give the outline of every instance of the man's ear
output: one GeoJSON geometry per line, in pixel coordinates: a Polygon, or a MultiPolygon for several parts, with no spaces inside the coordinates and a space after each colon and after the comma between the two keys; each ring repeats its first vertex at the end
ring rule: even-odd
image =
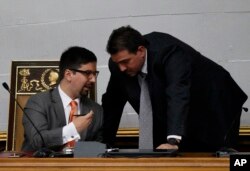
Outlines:
{"type": "Polygon", "coordinates": [[[143,46],[139,46],[137,51],[138,55],[144,58],[146,55],[146,48],[143,46]]]}
{"type": "Polygon", "coordinates": [[[64,78],[69,81],[71,81],[72,76],[73,72],[71,70],[67,69],[64,71],[64,78]]]}

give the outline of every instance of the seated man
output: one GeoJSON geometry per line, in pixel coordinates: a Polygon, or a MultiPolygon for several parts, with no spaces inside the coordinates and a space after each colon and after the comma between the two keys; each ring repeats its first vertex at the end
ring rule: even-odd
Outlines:
{"type": "Polygon", "coordinates": [[[115,142],[116,132],[118,128],[124,106],[128,101],[139,115],[139,148],[144,149],[150,149],[154,148],[163,149],[178,149],[190,151],[215,151],[222,147],[227,146],[231,147],[235,145],[239,131],[239,125],[242,106],[247,99],[246,95],[235,82],[227,71],[219,65],[204,56],[188,45],[174,37],[165,33],[154,32],[143,36],[136,30],[129,26],[125,27],[121,27],[113,31],[109,38],[107,45],[107,50],[111,57],[109,61],[109,67],[111,74],[106,92],[103,96],[102,101],[104,112],[104,141],[112,146],[115,142]]]}
{"type": "Polygon", "coordinates": [[[95,84],[98,73],[96,70],[97,57],[90,51],[81,47],[71,47],[62,54],[59,65],[60,73],[60,83],[56,88],[31,96],[24,109],[26,114],[27,114],[41,134],[41,137],[32,124],[25,115],[23,116],[24,136],[24,140],[22,148],[23,151],[32,151],[37,150],[42,147],[51,147],[55,146],[64,147],[73,147],[75,141],[102,141],[102,134],[103,112],[102,107],[87,97],[88,92],[95,84]]]}

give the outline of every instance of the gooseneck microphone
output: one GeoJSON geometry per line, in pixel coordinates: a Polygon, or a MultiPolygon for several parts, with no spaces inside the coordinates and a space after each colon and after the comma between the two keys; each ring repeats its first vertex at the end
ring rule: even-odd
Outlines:
{"type": "Polygon", "coordinates": [[[1,84],[3,85],[2,86],[8,91],[11,96],[15,101],[16,103],[22,111],[23,113],[27,118],[40,137],[42,141],[42,148],[33,153],[33,156],[36,157],[49,157],[52,152],[53,154],[53,151],[47,148],[45,148],[46,146],[44,139],[41,133],[35,125],[31,118],[29,116],[24,110],[18,101],[15,97],[13,93],[11,91],[7,83],[5,82],[1,84]]]}
{"type": "MultiPolygon", "coordinates": [[[[235,115],[231,124],[224,137],[224,140],[225,146],[220,149],[217,151],[216,152],[216,156],[219,157],[226,157],[224,156],[228,157],[229,155],[239,153],[238,151],[230,147],[230,145],[231,145],[229,141],[230,141],[229,138],[231,138],[232,134],[230,134],[234,129],[237,123],[240,119],[241,114],[241,110],[239,113],[235,115]]],[[[243,109],[246,113],[248,110],[248,108],[244,107],[242,107],[242,111],[243,109]]]]}

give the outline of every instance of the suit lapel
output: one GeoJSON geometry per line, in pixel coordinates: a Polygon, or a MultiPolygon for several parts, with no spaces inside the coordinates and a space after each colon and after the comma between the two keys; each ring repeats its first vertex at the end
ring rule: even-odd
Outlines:
{"type": "Polygon", "coordinates": [[[147,77],[148,87],[151,100],[152,102],[153,87],[153,59],[155,55],[152,51],[148,50],[147,53],[147,73],[148,71],[147,77]]]}
{"type": "Polygon", "coordinates": [[[54,112],[56,116],[57,120],[58,121],[60,126],[64,126],[66,125],[66,121],[65,114],[63,106],[62,101],[59,94],[58,88],[53,88],[55,89],[50,90],[51,99],[53,107],[54,112]]]}
{"type": "MultiPolygon", "coordinates": [[[[90,112],[91,109],[87,102],[86,97],[82,97],[80,100],[80,112],[81,112],[80,114],[84,115],[90,112]]],[[[86,139],[89,128],[87,129],[81,133],[81,140],[85,140],[86,139]]],[[[93,125],[94,123],[94,117],[92,123],[93,125]]]]}
{"type": "Polygon", "coordinates": [[[81,115],[89,113],[90,111],[91,110],[89,105],[87,105],[87,99],[86,101],[85,97],[82,97],[80,100],[80,111],[81,113],[79,114],[83,114],[81,115]]]}

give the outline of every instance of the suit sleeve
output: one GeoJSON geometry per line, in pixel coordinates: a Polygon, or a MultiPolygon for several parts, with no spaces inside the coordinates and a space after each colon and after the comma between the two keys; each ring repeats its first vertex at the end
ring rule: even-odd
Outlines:
{"type": "Polygon", "coordinates": [[[104,112],[104,126],[103,133],[104,143],[106,143],[111,146],[113,146],[115,141],[116,135],[119,125],[124,106],[127,100],[127,99],[124,86],[122,84],[121,74],[117,66],[113,61],[112,63],[111,58],[109,62],[109,67],[111,74],[109,82],[105,93],[103,94],[102,99],[102,105],[104,112]]]}
{"type": "Polygon", "coordinates": [[[50,147],[51,146],[62,145],[63,141],[62,140],[62,127],[51,129],[49,127],[48,116],[48,108],[40,97],[35,95],[36,96],[31,96],[27,103],[25,108],[24,109],[25,112],[29,117],[40,132],[42,136],[42,137],[40,136],[34,127],[25,115],[23,117],[23,124],[25,132],[25,137],[28,141],[32,147],[34,149],[38,149],[44,146],[50,147]],[[44,145],[42,139],[43,138],[45,143],[44,145]]]}
{"type": "Polygon", "coordinates": [[[167,131],[168,135],[178,135],[182,136],[185,135],[185,129],[187,117],[189,109],[190,97],[191,74],[191,67],[187,52],[185,52],[179,47],[172,47],[171,50],[166,53],[163,59],[164,69],[164,74],[166,82],[164,83],[166,84],[165,93],[167,101],[167,131]]]}

